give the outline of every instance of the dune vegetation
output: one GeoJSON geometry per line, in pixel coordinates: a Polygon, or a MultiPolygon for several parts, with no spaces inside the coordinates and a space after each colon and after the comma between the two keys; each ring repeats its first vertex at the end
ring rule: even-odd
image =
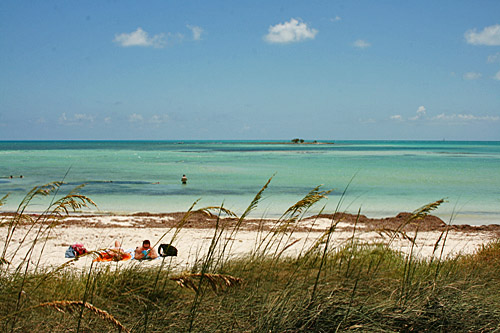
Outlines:
{"type": "MultiPolygon", "coordinates": [[[[59,216],[95,205],[91,199],[78,193],[78,188],[66,195],[57,196],[60,182],[34,188],[20,204],[14,218],[0,220],[2,228],[5,232],[0,260],[0,330],[6,332],[213,332],[309,332],[352,331],[375,332],[395,331],[500,332],[500,240],[493,241],[472,254],[446,258],[441,255],[447,234],[446,229],[436,241],[432,258],[421,259],[412,253],[402,254],[390,248],[391,242],[398,237],[404,237],[410,242],[418,235],[403,233],[404,224],[393,230],[385,230],[387,241],[377,244],[363,244],[353,236],[351,241],[340,246],[332,241],[337,221],[332,220],[331,227],[310,247],[304,248],[297,257],[286,257],[283,252],[290,244],[290,234],[312,206],[317,204],[330,192],[315,188],[287,210],[277,221],[273,230],[264,232],[256,242],[254,251],[243,257],[229,256],[236,235],[248,216],[257,206],[271,180],[269,180],[235,224],[226,227],[223,219],[217,219],[208,253],[197,260],[186,272],[172,270],[170,257],[163,257],[160,265],[153,267],[137,265],[93,264],[84,270],[74,269],[71,260],[58,268],[42,267],[34,258],[35,245],[44,244],[59,216]],[[46,210],[35,217],[25,213],[33,200],[41,196],[50,196],[54,198],[46,210]],[[28,232],[36,234],[35,241],[13,246],[12,237],[27,239],[26,235],[18,235],[19,225],[29,225],[28,232]],[[21,246],[29,248],[20,263],[12,263],[21,246]]],[[[442,201],[437,201],[416,210],[404,223],[415,223],[440,205],[442,201]]],[[[194,203],[178,223],[171,238],[165,241],[175,244],[178,232],[195,210],[194,203]]],[[[222,207],[208,207],[200,210],[218,216],[234,214],[222,207]]],[[[95,255],[95,250],[85,255],[95,255]]]]}

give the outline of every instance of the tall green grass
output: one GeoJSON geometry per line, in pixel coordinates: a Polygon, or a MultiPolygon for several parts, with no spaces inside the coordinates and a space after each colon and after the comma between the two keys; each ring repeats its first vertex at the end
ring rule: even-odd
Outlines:
{"type": "MultiPolygon", "coordinates": [[[[310,208],[323,200],[329,192],[316,187],[294,204],[277,220],[270,231],[260,229],[253,252],[237,257],[232,255],[233,242],[249,215],[257,206],[270,182],[271,178],[252,201],[245,213],[230,225],[221,215],[235,216],[223,207],[189,208],[173,230],[169,229],[156,240],[156,245],[171,233],[170,244],[180,243],[179,232],[194,211],[209,212],[217,217],[208,251],[185,272],[173,271],[170,258],[165,258],[156,268],[137,265],[93,265],[84,271],[76,270],[67,264],[53,270],[42,267],[33,258],[43,255],[43,245],[61,215],[95,204],[90,199],[77,193],[79,188],[67,195],[53,201],[48,209],[36,218],[24,212],[36,197],[56,194],[60,184],[55,183],[33,189],[26,197],[15,214],[0,221],[6,231],[0,266],[0,330],[7,332],[45,331],[60,332],[74,331],[79,332],[186,332],[301,332],[360,331],[367,332],[402,331],[475,331],[479,332],[500,331],[500,240],[493,241],[473,254],[444,259],[441,253],[446,240],[446,231],[437,238],[432,258],[424,260],[416,256],[412,247],[418,236],[418,228],[412,235],[404,232],[404,224],[417,223],[443,202],[437,201],[418,209],[396,229],[384,231],[388,236],[385,242],[374,244],[361,243],[356,237],[356,225],[349,241],[337,245],[333,236],[339,220],[332,219],[330,227],[308,247],[304,247],[297,256],[288,257],[285,250],[295,244],[292,235],[310,208]],[[390,245],[398,236],[406,239],[411,245],[409,254],[404,254],[393,250],[390,245]],[[24,258],[16,260],[21,245],[29,248],[24,258]],[[22,244],[15,246],[12,240],[20,237],[22,244]],[[21,225],[27,225],[23,235],[19,235],[21,225]]],[[[341,211],[343,195],[334,214],[341,211]]]]}

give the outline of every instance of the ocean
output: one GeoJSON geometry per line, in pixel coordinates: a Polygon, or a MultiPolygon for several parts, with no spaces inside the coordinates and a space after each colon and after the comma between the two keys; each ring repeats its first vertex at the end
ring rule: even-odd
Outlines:
{"type": "MultiPolygon", "coordinates": [[[[55,181],[65,181],[58,194],[64,194],[80,184],[87,184],[80,192],[97,202],[99,212],[116,213],[185,211],[199,198],[196,208],[221,205],[238,213],[242,213],[269,178],[273,178],[253,216],[258,217],[277,217],[319,184],[323,190],[333,190],[327,198],[311,209],[310,214],[317,213],[323,208],[325,213],[333,213],[341,202],[338,210],[366,215],[370,217],[393,216],[402,211],[410,212],[426,204],[443,198],[447,201],[434,213],[445,221],[457,224],[500,224],[500,142],[396,141],[337,141],[333,144],[293,144],[274,142],[240,141],[0,141],[0,196],[10,194],[1,210],[15,211],[21,200],[33,187],[55,181]],[[186,185],[181,184],[181,177],[185,174],[188,180],[186,185]]],[[[33,202],[28,211],[42,211],[50,201],[46,199],[33,202]]]]}

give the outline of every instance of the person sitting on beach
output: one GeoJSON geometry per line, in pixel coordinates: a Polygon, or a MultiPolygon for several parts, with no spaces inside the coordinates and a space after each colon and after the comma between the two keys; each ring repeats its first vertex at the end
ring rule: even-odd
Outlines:
{"type": "Polygon", "coordinates": [[[142,259],[156,259],[158,256],[157,252],[152,248],[149,240],[144,240],[141,247],[137,247],[135,251],[135,255],[134,258],[139,260],[142,259]]]}

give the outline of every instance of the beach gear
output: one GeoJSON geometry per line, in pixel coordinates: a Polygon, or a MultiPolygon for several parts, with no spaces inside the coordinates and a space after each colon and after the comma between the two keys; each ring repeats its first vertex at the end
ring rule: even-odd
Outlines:
{"type": "Polygon", "coordinates": [[[68,246],[70,247],[66,250],[65,255],[66,258],[74,258],[83,254],[87,253],[87,251],[83,244],[81,243],[75,243],[74,245],[68,246]]]}
{"type": "Polygon", "coordinates": [[[72,247],[73,246],[69,246],[65,253],[65,258],[75,258],[76,256],[76,255],[72,247]]]}
{"type": "Polygon", "coordinates": [[[87,251],[83,244],[81,243],[77,243],[72,246],[75,252],[76,256],[78,256],[87,253],[87,251]]]}
{"type": "Polygon", "coordinates": [[[161,244],[158,249],[158,252],[161,257],[173,256],[177,256],[177,249],[173,246],[169,244],[161,244]]]}

